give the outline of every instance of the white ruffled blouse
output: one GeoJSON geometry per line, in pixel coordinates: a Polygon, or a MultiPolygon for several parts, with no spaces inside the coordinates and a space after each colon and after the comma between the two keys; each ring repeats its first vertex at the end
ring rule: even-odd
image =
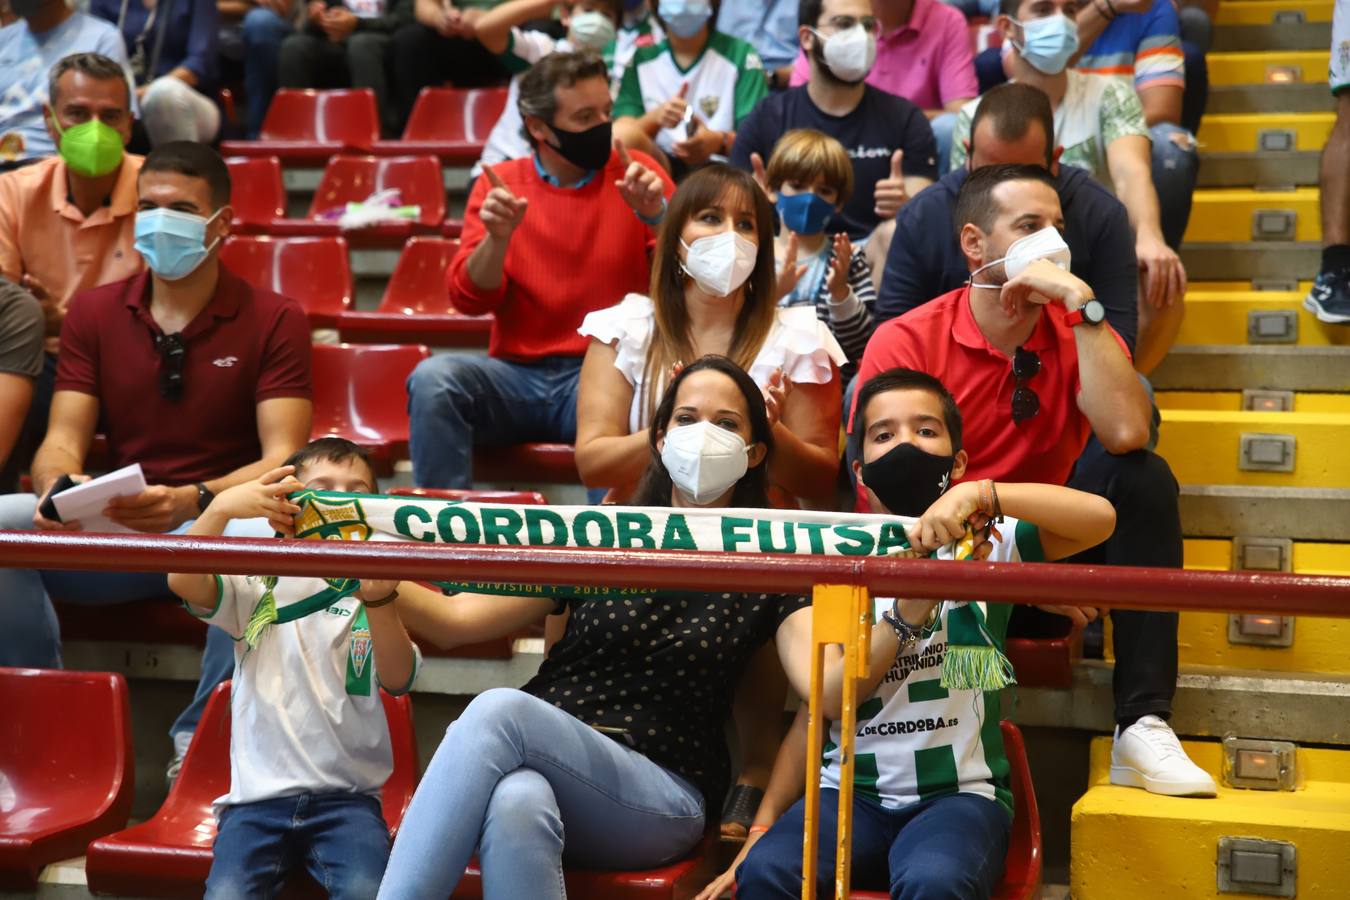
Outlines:
{"type": "MultiPolygon", "coordinates": [[[[847,363],[847,357],[827,325],[818,318],[813,306],[777,307],[775,321],[748,373],[762,388],[767,385],[775,370],[779,369],[795,383],[825,384],[831,380],[834,368],[847,363]]],[[[654,307],[650,297],[629,293],[619,304],[587,314],[578,330],[580,334],[617,347],[615,366],[633,387],[633,398],[630,410],[630,433],[646,428],[643,375],[654,322],[654,307]]]]}

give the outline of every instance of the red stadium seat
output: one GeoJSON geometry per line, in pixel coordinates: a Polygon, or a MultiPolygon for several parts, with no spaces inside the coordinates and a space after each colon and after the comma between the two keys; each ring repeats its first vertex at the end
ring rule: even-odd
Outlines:
{"type": "Polygon", "coordinates": [[[524,444],[515,446],[480,448],[476,451],[474,461],[474,475],[477,480],[496,482],[580,483],[580,477],[576,467],[573,446],[564,444],[524,444]]]}
{"type": "Polygon", "coordinates": [[[126,826],[134,793],[134,765],[127,684],[120,674],[50,670],[4,668],[0,670],[0,703],[5,723],[5,738],[0,743],[0,783],[5,784],[5,798],[0,804],[0,891],[31,891],[44,865],[81,855],[89,841],[126,826]]]}
{"type": "Polygon", "coordinates": [[[465,90],[428,87],[420,92],[401,140],[379,142],[377,152],[384,154],[433,154],[446,164],[468,165],[475,162],[481,155],[488,136],[504,109],[508,93],[507,88],[489,88],[465,90]]]}
{"type": "Polygon", "coordinates": [[[1057,633],[1033,637],[1007,637],[1006,642],[1007,655],[1013,665],[1019,685],[1030,687],[1068,688],[1072,686],[1074,667],[1082,655],[1082,632],[1073,630],[1071,621],[1063,617],[1047,617],[1047,627],[1059,629],[1057,633]]]}
{"type": "Polygon", "coordinates": [[[274,156],[256,157],[231,157],[226,160],[232,182],[232,207],[235,215],[230,226],[234,234],[246,234],[267,233],[273,224],[286,216],[286,198],[280,160],[274,156]]]}
{"type": "Polygon", "coordinates": [[[388,473],[395,458],[407,452],[409,430],[405,383],[415,366],[431,354],[424,345],[386,345],[316,344],[313,348],[312,366],[314,389],[313,438],[337,434],[369,449],[381,473],[388,473]]]}
{"type": "MultiPolygon", "coordinates": [[[[155,897],[201,897],[211,864],[216,825],[210,808],[214,799],[229,792],[230,686],[228,681],[214,690],[184,760],[180,774],[162,807],[149,821],[89,843],[86,859],[87,883],[92,892],[155,897]]],[[[409,696],[394,697],[381,692],[391,736],[394,769],[382,792],[384,818],[395,833],[414,793],[418,764],[409,696]]]]}
{"type": "Polygon", "coordinates": [[[547,505],[547,501],[542,493],[530,491],[466,490],[456,489],[441,489],[414,487],[396,487],[387,492],[392,496],[401,496],[481,503],[491,503],[521,505],[547,505]]]}
{"type": "Polygon", "coordinates": [[[439,162],[432,156],[377,157],[371,156],[338,156],[329,161],[313,199],[307,219],[273,222],[270,231],[277,235],[344,235],[355,246],[400,247],[413,234],[441,234],[446,208],[446,201],[439,162]],[[400,191],[402,205],[419,205],[420,213],[417,219],[393,221],[355,230],[343,231],[331,216],[332,211],[344,209],[347,203],[364,201],[376,192],[391,188],[400,191]]]}
{"type": "Polygon", "coordinates": [[[404,247],[378,308],[373,311],[353,311],[345,313],[337,325],[344,340],[365,341],[416,341],[434,346],[471,347],[486,347],[493,319],[490,315],[472,316],[459,313],[449,302],[446,284],[446,272],[458,249],[458,242],[434,237],[413,237],[404,247]]]}
{"type": "MultiPolygon", "coordinates": [[[[1004,720],[1001,724],[1005,753],[1010,764],[1015,813],[1008,850],[1005,859],[1005,871],[1003,879],[993,896],[993,900],[1032,900],[1039,892],[1043,862],[1039,813],[1024,744],[1020,730],[1011,722],[1004,720]]],[[[851,897],[855,900],[886,900],[889,894],[870,891],[853,891],[851,897]]]]}
{"type": "Polygon", "coordinates": [[[226,141],[221,144],[222,155],[275,156],[287,163],[319,164],[336,154],[344,152],[368,152],[379,139],[379,118],[374,91],[362,89],[317,91],[285,89],[277,92],[270,104],[257,141],[226,141]]]}
{"type": "Polygon", "coordinates": [[[230,270],[252,284],[296,300],[304,309],[312,328],[335,328],[340,315],[350,309],[352,302],[352,279],[348,259],[348,244],[342,237],[306,237],[276,238],[261,236],[257,237],[231,237],[222,248],[221,260],[230,270]]]}
{"type": "MultiPolygon", "coordinates": [[[[568,896],[601,900],[657,900],[692,897],[717,876],[716,836],[709,836],[685,859],[671,865],[653,870],[629,872],[565,870],[564,877],[568,896]]],[[[479,900],[483,897],[481,873],[475,858],[470,864],[451,897],[455,900],[479,900]]]]}

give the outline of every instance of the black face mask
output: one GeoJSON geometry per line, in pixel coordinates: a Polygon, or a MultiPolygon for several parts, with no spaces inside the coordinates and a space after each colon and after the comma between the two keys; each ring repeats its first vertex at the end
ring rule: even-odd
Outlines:
{"type": "Polygon", "coordinates": [[[582,131],[569,131],[556,126],[550,126],[559,143],[553,147],[564,159],[585,170],[599,170],[607,163],[612,149],[612,123],[607,121],[582,131]]]}
{"type": "Polygon", "coordinates": [[[900,443],[881,457],[861,466],[861,476],[864,483],[893,514],[914,517],[922,515],[949,487],[955,456],[942,456],[931,454],[910,443],[900,443]]]}

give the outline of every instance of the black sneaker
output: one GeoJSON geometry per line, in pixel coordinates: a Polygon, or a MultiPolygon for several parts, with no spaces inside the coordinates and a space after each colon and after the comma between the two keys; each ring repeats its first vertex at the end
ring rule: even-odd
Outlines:
{"type": "Polygon", "coordinates": [[[1350,324],[1350,267],[1319,273],[1312,288],[1302,304],[1305,309],[1315,314],[1320,321],[1332,324],[1350,324]]]}

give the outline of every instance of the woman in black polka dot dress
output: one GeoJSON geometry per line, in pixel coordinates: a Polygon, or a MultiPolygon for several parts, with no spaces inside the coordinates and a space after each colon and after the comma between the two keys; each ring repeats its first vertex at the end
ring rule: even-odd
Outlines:
{"type": "MultiPolygon", "coordinates": [[[[564,898],[563,866],[615,870],[653,868],[685,857],[705,833],[708,801],[719,802],[728,788],[729,764],[724,730],[737,684],[751,655],[783,629],[809,628],[809,598],[753,593],[640,593],[624,598],[555,600],[461,594],[448,599],[408,584],[400,587],[400,610],[412,631],[449,647],[508,633],[566,607],[570,614],[566,633],[524,689],[493,689],[477,696],[450,729],[424,775],[394,846],[379,897],[416,900],[450,894],[474,851],[478,852],[487,900],[564,898]]],[[[675,507],[767,507],[767,459],[773,448],[762,392],[746,374],[724,357],[704,357],[678,373],[653,416],[652,461],[634,502],[675,507]]]]}

